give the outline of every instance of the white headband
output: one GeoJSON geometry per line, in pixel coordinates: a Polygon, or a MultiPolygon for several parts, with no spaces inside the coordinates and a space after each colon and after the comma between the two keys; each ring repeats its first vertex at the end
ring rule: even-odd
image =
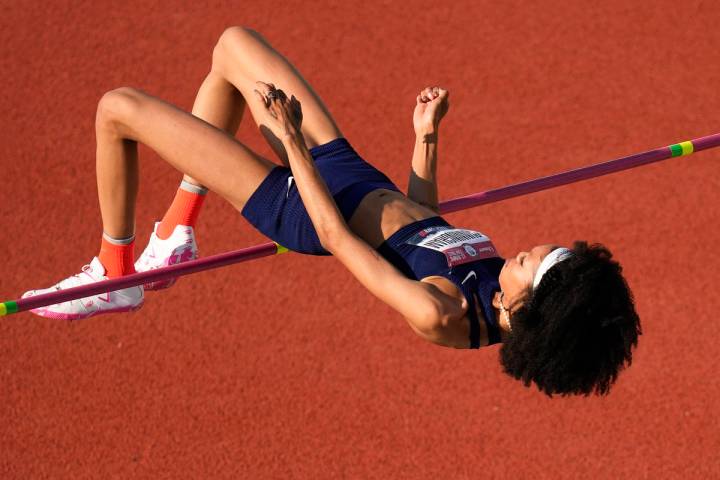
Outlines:
{"type": "Polygon", "coordinates": [[[572,256],[572,251],[566,248],[558,248],[548,253],[540,264],[534,278],[533,285],[533,289],[537,288],[544,274],[554,265],[572,256]]]}

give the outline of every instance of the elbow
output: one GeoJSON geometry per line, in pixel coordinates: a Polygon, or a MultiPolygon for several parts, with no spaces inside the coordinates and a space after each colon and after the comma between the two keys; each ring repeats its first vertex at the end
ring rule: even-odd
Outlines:
{"type": "Polygon", "coordinates": [[[461,328],[462,322],[454,321],[452,317],[448,315],[439,309],[432,309],[422,321],[414,325],[416,333],[423,339],[440,346],[455,348],[468,348],[467,333],[461,328]]]}
{"type": "Polygon", "coordinates": [[[432,204],[424,202],[417,202],[421,205],[431,210],[436,213],[440,214],[440,209],[438,204],[432,204]]]}
{"type": "Polygon", "coordinates": [[[319,228],[321,229],[316,229],[319,241],[324,249],[331,253],[333,253],[339,240],[340,236],[336,230],[324,228],[319,228]]]}
{"type": "Polygon", "coordinates": [[[414,325],[416,333],[422,338],[430,342],[443,345],[446,331],[446,323],[438,310],[433,308],[428,310],[414,325]]]}

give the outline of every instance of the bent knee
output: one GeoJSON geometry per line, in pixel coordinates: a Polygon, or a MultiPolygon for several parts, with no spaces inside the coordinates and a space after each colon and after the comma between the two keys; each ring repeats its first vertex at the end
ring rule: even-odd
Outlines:
{"type": "Polygon", "coordinates": [[[225,29],[218,39],[213,50],[213,69],[220,70],[226,65],[226,61],[229,53],[246,50],[251,43],[261,41],[259,42],[267,43],[258,32],[248,27],[240,26],[232,26],[225,29]]]}
{"type": "Polygon", "coordinates": [[[263,38],[257,31],[245,26],[231,26],[226,28],[220,36],[217,43],[222,45],[235,44],[245,41],[259,40],[263,38]]]}
{"type": "Polygon", "coordinates": [[[130,87],[121,87],[105,93],[98,103],[96,118],[96,126],[114,129],[119,125],[125,123],[136,113],[140,106],[144,93],[137,89],[130,87]]]}

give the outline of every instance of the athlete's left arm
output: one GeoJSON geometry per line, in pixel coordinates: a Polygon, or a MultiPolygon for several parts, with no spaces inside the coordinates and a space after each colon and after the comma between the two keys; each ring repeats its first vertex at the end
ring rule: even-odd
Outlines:
{"type": "Polygon", "coordinates": [[[433,284],[407,278],[368,244],[348,229],[342,229],[329,233],[323,244],[353,275],[361,284],[375,296],[402,315],[416,334],[429,341],[444,346],[459,348],[469,348],[469,324],[462,313],[462,305],[460,301],[442,291],[433,284]]]}
{"type": "Polygon", "coordinates": [[[401,314],[417,334],[426,339],[435,343],[444,344],[444,335],[448,329],[443,328],[444,312],[449,310],[447,303],[451,300],[433,285],[409,279],[350,229],[341,214],[324,181],[317,171],[300,136],[286,136],[283,140],[301,198],[312,221],[321,244],[352,273],[358,281],[374,295],[401,314]]]}
{"type": "Polygon", "coordinates": [[[261,91],[256,90],[256,100],[264,105],[266,115],[263,124],[272,130],[274,135],[281,140],[288,156],[288,161],[300,196],[321,242],[326,237],[325,232],[330,230],[349,229],[329,191],[326,183],[320,174],[305,143],[301,128],[302,118],[302,110],[299,101],[293,96],[289,98],[282,90],[277,90],[273,85],[258,81],[256,84],[261,91]]]}
{"type": "Polygon", "coordinates": [[[329,250],[324,241],[327,237],[327,231],[350,230],[327,186],[326,182],[319,173],[300,133],[282,137],[282,142],[286,150],[298,191],[323,247],[329,250]]]}
{"type": "Polygon", "coordinates": [[[267,123],[285,147],[299,193],[322,245],[347,267],[359,282],[378,298],[400,313],[408,322],[415,332],[425,339],[442,345],[455,346],[458,328],[462,329],[461,322],[452,321],[459,307],[456,301],[433,285],[409,279],[381,256],[369,245],[351,231],[341,214],[323,179],[319,173],[306,146],[300,130],[302,115],[299,104],[294,98],[288,99],[282,92],[274,96],[270,92],[275,88],[258,81],[263,93],[257,92],[259,101],[263,102],[268,114],[267,123]]]}

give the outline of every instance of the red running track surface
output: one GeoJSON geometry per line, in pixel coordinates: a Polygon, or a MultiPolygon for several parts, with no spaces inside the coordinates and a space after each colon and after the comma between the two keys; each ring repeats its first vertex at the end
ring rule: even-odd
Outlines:
{"type": "MultiPolygon", "coordinates": [[[[633,363],[606,398],[548,398],[501,373],[495,347],[478,351],[443,349],[422,341],[386,306],[366,292],[334,259],[288,254],[183,278],[171,291],[148,293],[145,308],[133,315],[104,316],[71,324],[20,314],[0,320],[0,478],[551,478],[718,478],[720,442],[716,361],[720,353],[718,311],[720,151],[710,151],[447,216],[454,224],[488,233],[506,256],[541,242],[603,241],[623,263],[645,329],[633,363]]],[[[98,251],[101,230],[94,174],[94,119],[96,104],[105,91],[124,85],[136,86],[188,110],[209,67],[213,43],[227,25],[251,25],[294,62],[327,103],[342,130],[359,152],[405,188],[414,140],[411,119],[415,95],[426,85],[441,84],[451,91],[451,109],[441,131],[439,178],[441,198],[447,199],[718,132],[720,104],[720,12],[712,2],[542,2],[362,2],[354,6],[332,2],[221,2],[181,7],[179,2],[5,2],[0,30],[2,170],[0,247],[5,251],[0,286],[3,301],[76,273],[98,251]]],[[[210,255],[266,241],[233,208],[211,193],[198,225],[201,254],[210,255]]],[[[181,176],[149,150],[141,147],[142,179],[137,220],[140,249],[172,198],[181,176]]],[[[264,156],[273,155],[248,117],[236,136],[264,156]]]]}

